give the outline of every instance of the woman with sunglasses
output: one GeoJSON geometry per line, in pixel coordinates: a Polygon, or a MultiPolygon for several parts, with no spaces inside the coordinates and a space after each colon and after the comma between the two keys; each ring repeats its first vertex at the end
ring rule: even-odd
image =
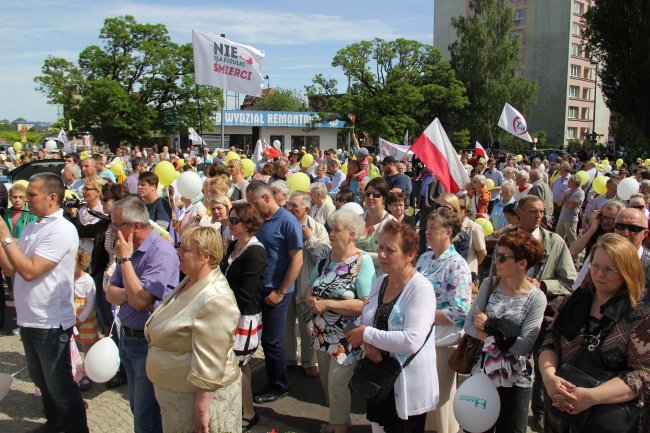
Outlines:
{"type": "Polygon", "coordinates": [[[369,181],[365,189],[365,197],[366,211],[362,216],[365,222],[364,232],[360,234],[356,242],[356,246],[363,251],[367,252],[372,258],[375,266],[376,274],[381,275],[377,253],[382,230],[385,224],[390,221],[396,221],[394,217],[385,210],[385,203],[388,197],[389,191],[387,182],[382,178],[376,178],[369,181]]]}
{"type": "MultiPolygon", "coordinates": [[[[99,219],[88,212],[89,209],[99,213],[103,213],[102,196],[102,188],[108,181],[103,178],[94,176],[90,177],[84,178],[84,185],[82,189],[83,200],[85,201],[85,205],[78,210],[78,217],[81,224],[84,225],[92,224],[98,221],[99,219]]],[[[92,254],[93,248],[93,238],[81,238],[80,246],[90,254],[92,254]]],[[[74,216],[76,215],[75,210],[70,210],[70,214],[74,216]]]]}
{"type": "Polygon", "coordinates": [[[577,415],[593,408],[589,418],[596,421],[601,431],[608,431],[607,426],[616,426],[618,431],[635,432],[647,432],[650,426],[650,351],[647,344],[650,327],[650,307],[640,302],[644,291],[644,270],[637,253],[637,248],[630,242],[617,234],[607,234],[602,236],[593,248],[589,271],[582,286],[565,299],[545,337],[540,349],[539,361],[546,392],[546,431],[550,433],[563,433],[573,431],[592,431],[590,425],[585,429],[570,426],[563,418],[563,414],[577,415]],[[601,405],[628,403],[630,411],[623,417],[612,416],[612,411],[598,422],[598,417],[603,414],[601,405]],[[591,388],[580,387],[571,382],[572,374],[576,369],[598,380],[599,384],[591,388]],[[635,411],[639,418],[635,420],[635,411]]]}
{"type": "Polygon", "coordinates": [[[435,292],[436,304],[435,318],[436,364],[439,381],[439,393],[440,399],[435,411],[428,413],[426,430],[435,430],[439,433],[458,433],[459,426],[453,414],[453,404],[456,387],[456,373],[448,366],[448,361],[462,335],[462,329],[471,303],[472,291],[471,273],[465,259],[456,252],[452,242],[461,232],[461,221],[459,215],[452,210],[445,207],[441,207],[427,217],[425,232],[428,246],[432,249],[421,256],[416,265],[416,270],[429,280],[435,292]]]}
{"type": "Polygon", "coordinates": [[[235,239],[229,246],[220,266],[235,296],[241,315],[235,336],[234,351],[237,356],[242,373],[242,431],[248,431],[259,422],[260,418],[255,412],[253,405],[251,382],[251,373],[249,362],[260,343],[262,332],[262,317],[260,301],[260,288],[263,273],[267,265],[267,258],[265,248],[252,233],[260,228],[263,222],[256,208],[251,203],[238,203],[230,211],[228,221],[231,234],[235,239]]]}
{"type": "Polygon", "coordinates": [[[355,196],[354,192],[347,188],[343,188],[336,194],[335,204],[336,210],[338,210],[347,203],[352,202],[356,203],[355,196]]]}
{"type": "Polygon", "coordinates": [[[464,329],[467,334],[482,341],[482,349],[478,350],[471,374],[484,373],[492,380],[498,391],[501,403],[501,410],[496,424],[488,432],[526,432],[533,380],[533,370],[529,360],[532,354],[533,345],[540,331],[546,302],[546,295],[526,277],[526,271],[541,261],[544,255],[543,245],[530,234],[522,231],[516,231],[505,235],[499,239],[494,258],[496,265],[497,277],[485,279],[465,321],[464,329]]]}

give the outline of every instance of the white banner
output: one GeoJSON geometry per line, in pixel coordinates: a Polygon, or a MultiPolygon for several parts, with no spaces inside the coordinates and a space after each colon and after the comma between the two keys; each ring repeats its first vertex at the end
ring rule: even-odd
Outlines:
{"type": "Polygon", "coordinates": [[[192,35],[195,69],[195,83],[207,85],[254,96],[260,96],[264,85],[264,79],[260,71],[262,66],[265,53],[250,46],[238,44],[222,37],[192,29],[192,35]]]}
{"type": "Polygon", "coordinates": [[[532,140],[528,132],[526,122],[522,114],[507,103],[506,103],[504,107],[500,118],[498,124],[504,130],[517,137],[532,143],[532,140]]]}
{"type": "Polygon", "coordinates": [[[193,145],[194,144],[204,145],[206,144],[202,138],[192,127],[188,127],[188,132],[189,138],[193,145]]]}
{"type": "Polygon", "coordinates": [[[387,156],[393,156],[397,160],[401,160],[404,154],[407,154],[408,159],[411,160],[414,152],[409,151],[410,146],[400,145],[390,142],[379,137],[379,154],[380,160],[387,156]]]}

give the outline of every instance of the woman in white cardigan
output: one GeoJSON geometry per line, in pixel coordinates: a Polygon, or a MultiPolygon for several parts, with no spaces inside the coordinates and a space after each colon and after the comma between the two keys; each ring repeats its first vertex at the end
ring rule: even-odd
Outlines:
{"type": "Polygon", "coordinates": [[[435,295],[429,281],[415,270],[414,265],[420,238],[410,226],[391,221],[384,226],[378,249],[378,259],[381,270],[386,274],[376,280],[362,313],[362,325],[348,333],[346,337],[353,347],[364,346],[364,356],[375,362],[380,362],[383,356],[392,356],[402,363],[413,353],[420,351],[398,377],[393,392],[386,401],[378,405],[368,404],[367,416],[372,426],[373,433],[423,433],[427,412],[435,409],[438,402],[438,379],[436,369],[431,367],[436,365],[435,337],[433,333],[426,339],[433,324],[436,306],[435,295]]]}

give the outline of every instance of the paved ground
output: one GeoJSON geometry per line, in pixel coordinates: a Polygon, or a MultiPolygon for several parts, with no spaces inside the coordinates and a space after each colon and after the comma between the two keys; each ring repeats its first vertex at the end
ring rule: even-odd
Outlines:
{"type": "MultiPolygon", "coordinates": [[[[254,433],[264,433],[274,431],[278,433],[317,433],[328,418],[328,413],[319,379],[305,379],[299,366],[288,369],[291,388],[288,396],[273,403],[256,407],[261,419],[261,423],[250,431],[254,433]]],[[[88,422],[91,432],[132,432],[133,428],[126,385],[110,391],[102,384],[95,384],[91,390],[83,394],[87,407],[88,422]]],[[[25,370],[17,375],[7,396],[0,403],[0,432],[20,433],[30,430],[44,422],[41,399],[34,394],[34,386],[25,370]]],[[[25,366],[24,352],[19,336],[10,333],[15,326],[13,303],[8,302],[7,317],[4,328],[10,332],[0,333],[0,373],[14,373],[25,366]]],[[[352,408],[352,427],[349,433],[370,433],[371,429],[365,417],[365,401],[353,395],[352,408]]],[[[265,382],[264,363],[261,352],[252,362],[254,387],[261,387],[265,382]]]]}

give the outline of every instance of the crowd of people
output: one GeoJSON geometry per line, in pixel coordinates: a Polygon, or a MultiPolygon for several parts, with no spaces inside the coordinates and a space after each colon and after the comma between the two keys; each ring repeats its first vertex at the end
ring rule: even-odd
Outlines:
{"type": "Polygon", "coordinates": [[[650,294],[650,250],[646,246],[650,213],[650,170],[641,159],[629,167],[621,160],[614,167],[600,158],[550,154],[529,158],[499,152],[482,158],[465,151],[458,156],[471,181],[459,192],[447,192],[437,176],[415,159],[387,156],[379,160],[364,147],[345,151],[300,148],[273,160],[268,149],[252,165],[241,149],[220,150],[120,147],[112,153],[100,144],[80,154],[26,150],[20,155],[0,149],[0,164],[20,164],[47,157],[66,160],[60,174],[41,173],[9,187],[0,228],[0,266],[15,300],[18,325],[31,378],[41,393],[47,422],[35,431],[88,432],[82,393],[94,385],[81,366],[73,367],[76,352],[86,352],[103,336],[110,336],[119,347],[120,369],[104,386],[111,388],[127,385],[135,432],[247,432],[261,420],[255,406],[272,402],[289,394],[288,366],[300,366],[306,378],[319,378],[329,410],[329,422],[321,426],[321,433],[345,433],[351,425],[351,380],[362,357],[379,365],[390,357],[404,365],[392,389],[380,401],[368,400],[367,417],[374,432],[459,432],[453,407],[459,376],[449,361],[466,335],[480,341],[469,374],[486,374],[497,389],[501,407],[497,422],[485,431],[526,432],[530,407],[535,430],[556,433],[596,431],[645,432],[650,428],[650,294]],[[178,173],[194,171],[204,186],[197,197],[183,197],[175,181],[163,183],[155,167],[168,160],[178,173]],[[249,363],[260,345],[264,351],[266,383],[254,383],[249,363]],[[312,183],[297,190],[290,177],[303,172],[312,183]],[[616,189],[624,181],[636,185],[632,193],[616,189]]]}

